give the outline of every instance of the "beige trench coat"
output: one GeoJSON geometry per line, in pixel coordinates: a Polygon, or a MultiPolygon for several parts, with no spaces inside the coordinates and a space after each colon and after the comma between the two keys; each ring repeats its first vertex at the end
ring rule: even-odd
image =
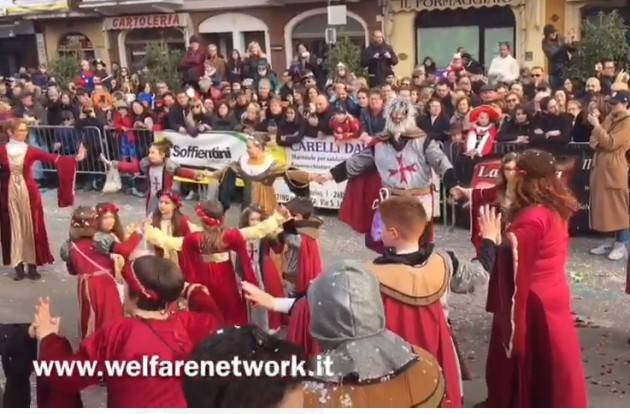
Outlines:
{"type": "Polygon", "coordinates": [[[630,148],[630,110],[626,112],[608,115],[602,124],[594,128],[590,141],[590,146],[595,150],[590,176],[590,224],[592,229],[601,232],[611,232],[630,228],[630,201],[628,181],[628,163],[626,154],[630,148]]]}

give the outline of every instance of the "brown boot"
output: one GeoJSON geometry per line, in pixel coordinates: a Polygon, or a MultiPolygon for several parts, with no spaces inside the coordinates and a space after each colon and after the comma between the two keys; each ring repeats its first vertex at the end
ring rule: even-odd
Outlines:
{"type": "Polygon", "coordinates": [[[13,279],[13,280],[18,281],[23,280],[26,276],[24,269],[23,263],[19,263],[14,269],[15,269],[16,274],[13,279]]]}
{"type": "Polygon", "coordinates": [[[41,276],[37,270],[37,269],[36,265],[30,264],[28,264],[28,275],[29,279],[33,280],[37,280],[41,278],[41,276]]]}

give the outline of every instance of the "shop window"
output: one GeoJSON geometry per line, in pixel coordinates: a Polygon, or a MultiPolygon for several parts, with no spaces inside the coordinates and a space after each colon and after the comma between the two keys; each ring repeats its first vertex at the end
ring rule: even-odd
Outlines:
{"type": "MultiPolygon", "coordinates": [[[[326,13],[309,16],[297,23],[293,29],[291,40],[294,52],[299,44],[303,44],[313,53],[320,57],[325,56],[327,50],[327,46],[325,42],[325,31],[328,26],[326,13]]],[[[357,20],[351,16],[347,16],[347,24],[344,26],[334,26],[337,30],[337,39],[340,40],[347,37],[354,43],[363,48],[365,45],[365,31],[363,25],[357,20]]]]}
{"type": "Polygon", "coordinates": [[[264,53],[267,53],[265,42],[265,31],[245,31],[241,32],[242,40],[242,44],[247,48],[251,42],[257,42],[260,46],[264,53]]]}
{"type": "Polygon", "coordinates": [[[59,55],[62,56],[73,54],[78,55],[80,58],[90,60],[90,61],[95,59],[95,53],[93,45],[90,39],[85,35],[81,33],[68,33],[60,39],[57,50],[59,55]]]}
{"type": "Polygon", "coordinates": [[[511,7],[505,7],[493,7],[428,11],[419,13],[416,21],[417,47],[416,60],[420,64],[426,56],[431,56],[436,62],[438,68],[445,68],[449,63],[459,47],[462,47],[481,63],[487,67],[491,61],[498,53],[498,42],[509,42],[515,55],[515,30],[516,20],[511,7]]]}
{"type": "Polygon", "coordinates": [[[172,28],[159,30],[153,29],[141,29],[130,31],[125,40],[125,45],[127,56],[127,60],[130,71],[134,72],[142,69],[144,65],[144,58],[146,54],[146,48],[148,44],[165,42],[169,50],[178,50],[185,51],[185,40],[183,30],[172,28]]]}
{"type": "Polygon", "coordinates": [[[458,47],[463,47],[469,53],[474,56],[479,56],[479,30],[477,26],[458,26],[460,27],[438,28],[421,28],[417,30],[418,40],[417,42],[419,62],[421,62],[427,57],[431,57],[436,64],[438,68],[445,68],[451,62],[452,58],[458,47]]]}
{"type": "MultiPolygon", "coordinates": [[[[231,54],[234,49],[233,35],[230,31],[230,33],[205,33],[201,34],[202,37],[206,45],[211,44],[215,44],[223,57],[228,58],[231,54]]],[[[242,55],[244,51],[239,51],[242,55]]]]}

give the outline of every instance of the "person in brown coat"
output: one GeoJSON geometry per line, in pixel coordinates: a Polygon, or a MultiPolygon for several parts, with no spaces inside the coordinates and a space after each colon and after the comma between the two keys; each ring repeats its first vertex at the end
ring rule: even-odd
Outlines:
{"type": "Polygon", "coordinates": [[[630,91],[624,90],[614,93],[609,100],[611,111],[604,121],[600,124],[598,117],[589,113],[588,120],[594,127],[590,140],[590,145],[595,152],[591,169],[590,182],[590,220],[592,229],[601,232],[616,232],[616,240],[612,243],[605,243],[591,250],[591,254],[602,255],[608,253],[609,260],[622,260],[627,253],[627,245],[630,241],[630,220],[629,216],[630,200],[628,181],[628,168],[627,153],[630,149],[630,91]]]}
{"type": "Polygon", "coordinates": [[[211,62],[212,66],[214,66],[222,81],[226,79],[226,63],[224,58],[219,54],[217,46],[214,44],[209,44],[207,50],[207,60],[211,62]]]}

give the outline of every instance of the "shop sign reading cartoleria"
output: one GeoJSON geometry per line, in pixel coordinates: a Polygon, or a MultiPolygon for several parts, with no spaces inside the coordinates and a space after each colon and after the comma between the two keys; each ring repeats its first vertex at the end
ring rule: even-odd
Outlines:
{"type": "Polygon", "coordinates": [[[184,13],[174,13],[170,14],[155,14],[147,15],[121,16],[105,19],[104,24],[105,30],[130,30],[139,29],[162,28],[167,28],[182,27],[186,26],[189,19],[188,14],[184,13]]]}
{"type": "Polygon", "coordinates": [[[511,6],[522,2],[522,0],[391,0],[392,12],[407,11],[419,11],[442,10],[464,8],[475,8],[501,6],[511,6]]]}

